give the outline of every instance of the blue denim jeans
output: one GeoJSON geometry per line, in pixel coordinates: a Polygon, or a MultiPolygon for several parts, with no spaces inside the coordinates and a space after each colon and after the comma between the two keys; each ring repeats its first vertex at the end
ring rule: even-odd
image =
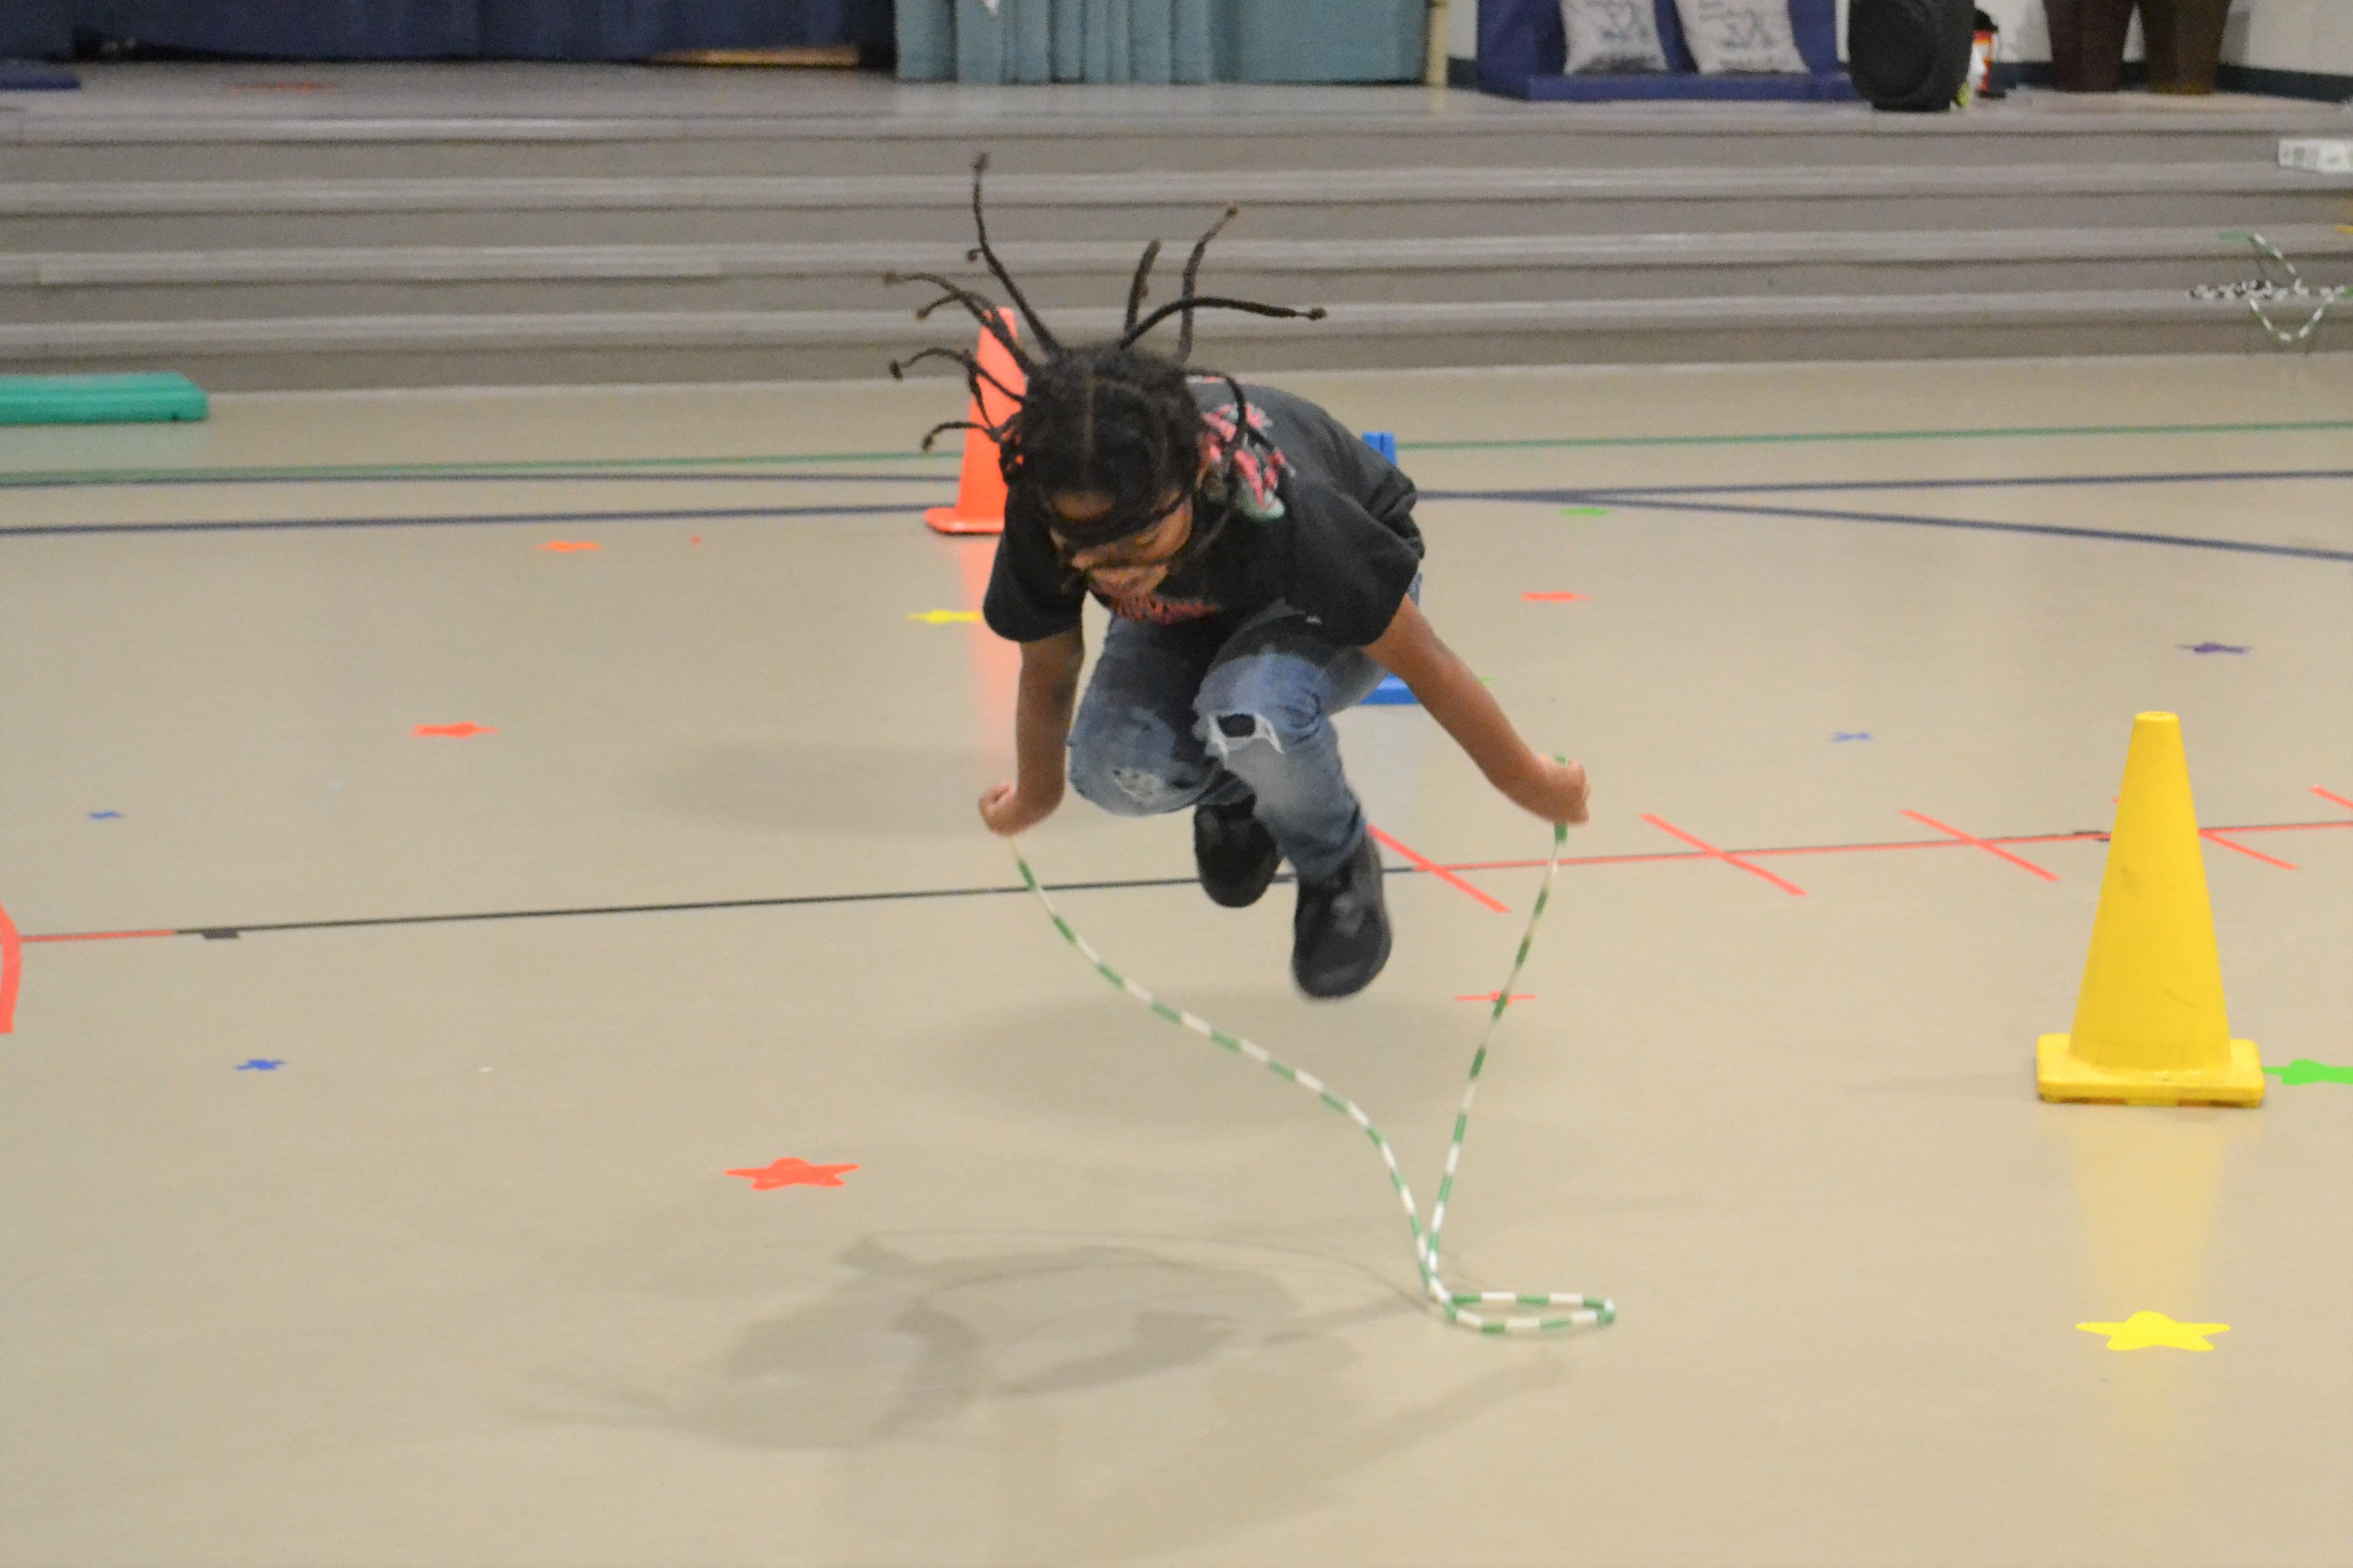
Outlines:
{"type": "Polygon", "coordinates": [[[1228,634],[1114,618],[1069,736],[1071,785],[1082,797],[1117,815],[1141,816],[1256,797],[1255,813],[1300,877],[1318,879],[1336,873],[1356,850],[1366,827],[1361,807],[1344,775],[1332,715],[1364,700],[1388,673],[1362,649],[1330,641],[1297,610],[1277,602],[1228,634]]]}

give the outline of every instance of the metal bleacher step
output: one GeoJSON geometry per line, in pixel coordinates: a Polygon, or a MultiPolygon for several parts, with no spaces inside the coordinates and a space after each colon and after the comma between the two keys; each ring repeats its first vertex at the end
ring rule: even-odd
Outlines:
{"type": "Polygon", "coordinates": [[[2333,120],[2310,105],[2095,106],[2026,94],[1989,113],[1882,116],[1855,105],[1528,106],[1464,95],[1265,96],[1229,114],[1200,111],[1215,97],[908,97],[870,82],[844,100],[734,80],[723,112],[684,111],[703,91],[632,74],[579,101],[528,73],[491,74],[478,113],[412,113],[399,76],[367,96],[263,114],[185,95],[158,109],[104,95],[0,115],[0,371],[176,368],[216,389],[870,376],[924,343],[969,343],[971,324],[952,313],[914,323],[922,291],[881,283],[889,269],[971,276],[970,159],[990,150],[990,229],[1039,304],[1071,336],[1106,331],[1143,241],[1167,241],[1156,298],[1170,298],[1185,246],[1231,200],[1246,209],[1213,252],[1209,277],[1221,292],[1329,309],[1321,324],[1205,320],[1204,358],[1230,369],[2218,351],[2263,344],[2242,304],[2191,299],[2191,286],[2243,279],[2254,269],[2237,231],[2261,230],[2332,284],[2353,257],[2353,178],[2278,168],[2277,138],[2333,120]],[[871,113],[739,112],[745,103],[855,101],[871,113]]]}
{"type": "MultiPolygon", "coordinates": [[[[1227,240],[1213,254],[1217,288],[1249,297],[1321,304],[1746,296],[1765,297],[2183,289],[2243,275],[2248,245],[2208,227],[2080,228],[1444,237],[1334,241],[1227,240]]],[[[87,252],[0,256],[0,322],[440,314],[912,309],[921,290],[883,285],[883,274],[927,269],[969,275],[961,245],[853,242],[805,244],[489,247],[87,252]]],[[[1041,307],[1099,305],[1124,296],[1137,248],[1127,241],[1007,244],[1004,254],[1041,307]]],[[[2293,255],[2310,259],[2353,257],[2353,234],[2327,224],[2279,225],[2268,237],[2293,255]]],[[[1177,261],[1165,259],[1155,298],[1168,298],[1177,261]]]]}
{"type": "MultiPolygon", "coordinates": [[[[1933,357],[1992,351],[2010,354],[2128,352],[2153,327],[2213,353],[2256,343],[2246,312],[2168,289],[2021,292],[1344,304],[1315,323],[1221,317],[1202,321],[1202,357],[1259,370],[1460,364],[1560,363],[1794,357],[1769,341],[1799,338],[1814,358],[1933,357]]],[[[670,380],[817,379],[872,375],[925,342],[960,342],[970,335],[960,317],[917,327],[904,311],[808,310],[261,318],[0,325],[0,357],[90,370],[169,363],[216,388],[670,380]]],[[[1059,330],[1081,339],[1113,331],[1115,311],[1082,309],[1061,312],[1059,330]]]]}
{"type": "MultiPolygon", "coordinates": [[[[2249,163],[1631,169],[1454,168],[1196,171],[1158,175],[1143,188],[1128,174],[1020,175],[990,182],[990,209],[1008,239],[1045,220],[1061,238],[1177,237],[1197,229],[1229,200],[1247,207],[1253,237],[1325,239],[1416,232],[1499,235],[1792,230],[1881,225],[1912,228],[2211,223],[2220,227],[2309,219],[2314,195],[2353,190],[2353,176],[2317,175],[2249,163]]],[[[248,243],[259,226],[282,246],[528,245],[966,240],[969,227],[969,179],[932,175],[870,176],[766,176],[73,181],[0,184],[0,213],[22,249],[216,248],[248,243]]]]}
{"type": "Polygon", "coordinates": [[[22,180],[216,179],[227,168],[250,178],[366,179],[429,171],[440,176],[962,174],[977,151],[988,150],[1005,175],[1085,173],[1157,174],[1259,165],[1275,147],[1287,165],[1311,168],[1790,166],[2267,161],[2280,133],[2319,119],[2307,105],[2199,112],[2116,107],[2094,115],[1878,116],[1862,106],[1700,104],[1588,106],[1504,104],[1469,97],[1439,115],[1255,112],[1243,117],[1155,113],[1138,100],[1134,119],[1044,112],[1014,116],[841,117],[818,114],[418,114],[63,116],[0,123],[0,160],[22,180]]]}

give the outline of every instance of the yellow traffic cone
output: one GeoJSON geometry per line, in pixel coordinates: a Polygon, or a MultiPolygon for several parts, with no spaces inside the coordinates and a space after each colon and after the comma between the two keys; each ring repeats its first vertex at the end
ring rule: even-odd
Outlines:
{"type": "Polygon", "coordinates": [[[2164,1104],[2258,1105],[2266,1084],[2254,1044],[2231,1038],[2201,848],[2178,717],[2168,712],[2136,716],[2077,1010],[2070,1034],[2041,1036],[2037,1052],[2037,1089],[2044,1100],[2164,1104]]]}

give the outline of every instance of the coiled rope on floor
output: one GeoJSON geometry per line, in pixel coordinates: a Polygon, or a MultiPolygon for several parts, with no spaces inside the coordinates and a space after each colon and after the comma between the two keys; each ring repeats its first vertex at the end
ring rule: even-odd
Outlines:
{"type": "Polygon", "coordinates": [[[2310,287],[2304,281],[2294,262],[2260,233],[2232,231],[2221,234],[2221,239],[2248,241],[2255,252],[2256,277],[2229,285],[2200,285],[2190,289],[2191,297],[2207,300],[2237,300],[2245,302],[2268,336],[2284,347],[2306,342],[2315,334],[2331,309],[2353,297],[2353,286],[2310,287]],[[2308,304],[2311,311],[2300,326],[2291,329],[2275,322],[2266,309],[2267,304],[2292,304],[2300,310],[2308,304]],[[2284,269],[2285,282],[2274,278],[2271,270],[2273,263],[2284,269]]]}
{"type": "Polygon", "coordinates": [[[1566,1292],[1457,1291],[1448,1287],[1440,1271],[1440,1244],[1473,1105],[1495,1031],[1509,1007],[1512,991],[1529,956],[1537,928],[1546,911],[1566,837],[1566,826],[1555,825],[1551,853],[1529,921],[1475,1049],[1453,1127],[1442,1176],[1427,1227],[1392,1147],[1361,1107],[1329,1088],[1314,1075],[1293,1067],[1258,1045],[1162,1000],[1111,965],[1060,914],[1016,843],[1011,847],[1020,878],[1046,910],[1057,931],[1109,984],[1134,997],[1159,1017],[1178,1026],[1301,1088],[1363,1131],[1379,1154],[1409,1226],[1418,1270],[1429,1300],[1453,1324],[1491,1335],[1545,1333],[1611,1323],[1617,1311],[1607,1299],[1566,1292]],[[1571,1310],[1496,1316],[1475,1310],[1501,1306],[1571,1310]]]}

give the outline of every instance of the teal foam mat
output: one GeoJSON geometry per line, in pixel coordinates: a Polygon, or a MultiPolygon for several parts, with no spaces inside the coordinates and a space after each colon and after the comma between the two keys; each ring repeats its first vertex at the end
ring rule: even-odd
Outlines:
{"type": "Polygon", "coordinates": [[[209,403],[204,390],[176,373],[72,376],[0,376],[0,425],[154,422],[206,419],[209,403]]]}

